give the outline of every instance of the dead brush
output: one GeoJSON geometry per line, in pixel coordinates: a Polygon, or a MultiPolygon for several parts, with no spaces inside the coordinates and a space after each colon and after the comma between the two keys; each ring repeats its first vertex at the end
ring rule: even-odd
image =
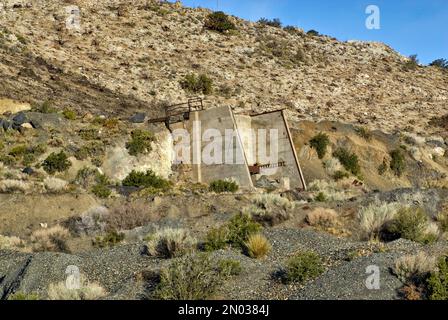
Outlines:
{"type": "Polygon", "coordinates": [[[197,240],[190,236],[188,231],[184,229],[179,229],[167,228],[156,232],[156,233],[150,235],[146,238],[147,244],[147,249],[148,253],[152,256],[156,256],[169,259],[182,256],[194,250],[197,244],[197,240]]]}
{"type": "Polygon", "coordinates": [[[290,219],[292,211],[295,207],[295,203],[289,200],[278,195],[272,194],[265,194],[256,196],[253,200],[252,204],[244,208],[243,209],[243,213],[249,215],[256,221],[266,226],[274,226],[279,224],[290,219]]]}
{"type": "Polygon", "coordinates": [[[34,231],[31,235],[30,239],[32,243],[32,250],[35,252],[48,252],[46,251],[55,252],[70,252],[70,251],[66,243],[66,241],[70,234],[68,230],[58,225],[47,229],[42,229],[34,231]]]}

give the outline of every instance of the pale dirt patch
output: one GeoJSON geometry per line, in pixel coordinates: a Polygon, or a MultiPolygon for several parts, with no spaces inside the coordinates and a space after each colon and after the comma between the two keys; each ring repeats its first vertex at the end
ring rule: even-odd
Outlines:
{"type": "Polygon", "coordinates": [[[41,223],[45,223],[51,225],[59,221],[72,216],[78,215],[92,207],[98,205],[97,201],[90,195],[74,195],[70,194],[56,195],[34,195],[12,194],[0,194],[0,234],[9,234],[17,236],[23,236],[26,232],[36,228],[41,223]]]}
{"type": "Polygon", "coordinates": [[[0,114],[7,113],[5,112],[17,113],[21,111],[31,110],[31,105],[28,103],[19,102],[14,100],[4,98],[0,98],[0,114]]]}

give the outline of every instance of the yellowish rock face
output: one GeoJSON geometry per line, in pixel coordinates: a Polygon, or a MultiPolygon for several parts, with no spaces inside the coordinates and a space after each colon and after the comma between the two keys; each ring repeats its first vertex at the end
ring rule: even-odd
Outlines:
{"type": "Polygon", "coordinates": [[[22,111],[30,110],[32,106],[28,103],[19,102],[11,99],[1,98],[0,96],[0,115],[7,112],[16,113],[22,111]]]}

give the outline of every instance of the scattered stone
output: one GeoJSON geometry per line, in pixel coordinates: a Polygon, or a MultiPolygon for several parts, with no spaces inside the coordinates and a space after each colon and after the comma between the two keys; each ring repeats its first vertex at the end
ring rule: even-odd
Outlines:
{"type": "Polygon", "coordinates": [[[129,120],[132,123],[144,123],[146,118],[146,114],[144,113],[137,113],[130,117],[129,120]]]}
{"type": "Polygon", "coordinates": [[[23,124],[28,122],[28,120],[26,116],[23,112],[20,112],[12,118],[13,123],[19,125],[19,126],[23,124]]]}
{"type": "Polygon", "coordinates": [[[11,124],[8,120],[0,119],[0,129],[3,129],[5,131],[9,129],[10,127],[11,129],[11,124]]]}
{"type": "Polygon", "coordinates": [[[28,129],[33,129],[33,126],[29,123],[24,123],[20,126],[23,128],[28,129]]]}
{"type": "Polygon", "coordinates": [[[28,175],[32,175],[34,172],[34,171],[31,167],[27,167],[23,169],[22,172],[28,175]]]}

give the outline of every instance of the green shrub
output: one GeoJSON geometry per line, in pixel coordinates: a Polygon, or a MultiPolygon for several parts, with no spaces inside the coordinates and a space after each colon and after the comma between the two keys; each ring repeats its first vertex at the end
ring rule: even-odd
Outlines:
{"type": "Polygon", "coordinates": [[[228,244],[238,248],[243,249],[245,248],[245,244],[249,239],[250,236],[258,233],[263,229],[261,225],[253,220],[252,217],[246,214],[237,214],[228,223],[221,227],[210,230],[206,237],[204,248],[207,251],[212,251],[224,249],[228,244]]]}
{"type": "Polygon", "coordinates": [[[125,239],[125,235],[124,233],[120,233],[116,231],[109,231],[107,234],[101,237],[96,237],[93,241],[93,246],[101,248],[110,247],[117,245],[125,239]]]}
{"type": "Polygon", "coordinates": [[[66,119],[71,120],[75,120],[77,117],[77,113],[74,111],[70,109],[64,109],[63,114],[66,119]]]}
{"type": "Polygon", "coordinates": [[[9,296],[8,295],[8,300],[14,300],[19,301],[19,300],[23,301],[28,300],[38,300],[40,299],[38,294],[34,293],[17,292],[9,296]]]}
{"type": "Polygon", "coordinates": [[[92,191],[97,197],[102,198],[107,198],[111,195],[111,191],[108,186],[110,183],[106,175],[101,174],[97,174],[96,179],[96,185],[92,187],[92,191]]]}
{"type": "Polygon", "coordinates": [[[284,280],[287,282],[292,282],[303,283],[309,280],[313,279],[317,277],[324,272],[324,267],[320,257],[316,253],[312,252],[302,252],[290,258],[287,263],[285,278],[284,280]]]}
{"type": "Polygon", "coordinates": [[[227,32],[232,30],[236,30],[236,26],[224,12],[219,11],[217,12],[211,13],[206,19],[205,24],[205,28],[222,33],[227,32]]]}
{"type": "Polygon", "coordinates": [[[251,235],[257,234],[261,231],[262,227],[259,223],[254,222],[250,216],[243,214],[238,214],[231,219],[226,226],[228,231],[228,238],[227,242],[230,244],[240,248],[244,248],[246,243],[251,235]]]}
{"type": "Polygon", "coordinates": [[[42,166],[47,173],[52,174],[53,174],[57,172],[63,172],[65,171],[72,165],[64,151],[62,151],[58,153],[51,153],[44,161],[42,165],[42,166]]]}
{"type": "Polygon", "coordinates": [[[264,26],[269,26],[277,28],[281,28],[282,27],[282,23],[280,19],[278,18],[270,19],[264,18],[262,18],[258,20],[258,23],[264,26]]]}
{"type": "Polygon", "coordinates": [[[46,101],[42,103],[42,105],[35,107],[35,108],[38,112],[46,114],[55,113],[57,112],[57,109],[53,107],[51,102],[50,101],[46,101]]]}
{"type": "Polygon", "coordinates": [[[130,155],[137,156],[137,155],[151,152],[152,149],[151,144],[155,139],[154,135],[150,132],[141,130],[137,129],[139,130],[134,130],[131,134],[131,139],[130,141],[126,143],[126,148],[127,148],[130,155]]]}
{"type": "Polygon", "coordinates": [[[409,56],[409,59],[405,62],[404,66],[404,70],[407,71],[414,70],[419,66],[419,62],[418,58],[416,54],[409,56]]]}
{"type": "Polygon", "coordinates": [[[16,159],[12,156],[3,154],[0,154],[0,162],[7,166],[11,166],[15,164],[16,163],[16,159]]]}
{"type": "Polygon", "coordinates": [[[444,69],[448,69],[448,60],[444,59],[437,59],[435,60],[428,65],[438,67],[444,69]]]}
{"type": "Polygon", "coordinates": [[[189,255],[175,261],[168,267],[161,270],[160,277],[160,281],[154,293],[154,298],[162,300],[204,300],[210,298],[221,284],[227,275],[220,272],[208,254],[200,254],[198,255],[189,255]]]}
{"type": "Polygon", "coordinates": [[[428,217],[425,211],[421,208],[406,207],[400,209],[397,213],[394,220],[392,222],[387,228],[387,231],[400,237],[401,238],[423,243],[430,243],[436,241],[439,235],[432,232],[428,232],[429,222],[428,217]]]}
{"type": "Polygon", "coordinates": [[[229,192],[234,193],[238,191],[239,187],[237,183],[233,181],[220,180],[216,180],[211,183],[209,189],[212,192],[220,193],[229,192]]]}
{"type": "Polygon", "coordinates": [[[28,149],[26,145],[16,145],[18,146],[14,146],[9,152],[9,155],[14,157],[17,158],[21,157],[25,154],[26,154],[28,149]]]}
{"type": "Polygon", "coordinates": [[[100,139],[99,132],[96,128],[84,128],[80,130],[79,131],[79,136],[84,140],[98,140],[100,139]]]}
{"type": "Polygon", "coordinates": [[[438,267],[436,272],[432,272],[427,282],[428,288],[428,295],[430,300],[448,300],[448,256],[442,256],[439,260],[437,267],[438,267]]]}
{"type": "Polygon", "coordinates": [[[391,160],[390,164],[390,168],[394,173],[396,176],[401,177],[404,172],[406,168],[406,166],[405,157],[403,152],[401,149],[397,149],[390,152],[391,160]]]}
{"type": "Polygon", "coordinates": [[[359,175],[361,171],[358,159],[358,157],[356,154],[352,153],[347,150],[343,148],[338,148],[333,154],[333,156],[337,158],[344,167],[346,170],[354,175],[359,175]]]}
{"type": "Polygon", "coordinates": [[[225,275],[232,276],[236,276],[241,274],[242,270],[242,269],[240,261],[231,259],[224,259],[219,261],[218,269],[220,273],[225,275]]]}
{"type": "Polygon", "coordinates": [[[314,201],[319,202],[323,202],[327,201],[327,197],[326,196],[323,192],[319,192],[317,196],[314,199],[314,201]]]}
{"type": "Polygon", "coordinates": [[[345,178],[349,178],[350,177],[349,173],[348,173],[344,171],[339,170],[337,171],[333,174],[333,178],[336,182],[337,181],[341,180],[345,178]]]}
{"type": "Polygon", "coordinates": [[[220,250],[225,248],[228,243],[228,231],[226,227],[223,227],[219,228],[214,228],[209,231],[206,236],[206,239],[204,245],[204,250],[207,251],[215,251],[220,250]]]}
{"type": "Polygon", "coordinates": [[[319,159],[323,159],[326,154],[328,144],[329,146],[330,141],[328,135],[324,133],[319,133],[319,134],[312,138],[309,143],[311,147],[315,149],[318,155],[319,159]]]}
{"type": "Polygon", "coordinates": [[[186,75],[184,79],[180,82],[181,87],[185,90],[192,93],[198,94],[202,94],[207,95],[212,93],[213,91],[213,82],[211,78],[204,74],[197,76],[193,74],[188,74],[190,75],[186,75]]]}
{"type": "Polygon", "coordinates": [[[307,35],[314,36],[320,36],[320,33],[317,31],[312,29],[308,31],[307,34],[307,35]]]}
{"type": "Polygon", "coordinates": [[[122,186],[135,187],[139,187],[152,188],[163,191],[168,189],[171,185],[169,181],[158,176],[151,170],[149,170],[145,173],[146,172],[138,172],[133,170],[122,182],[122,186]]]}
{"type": "Polygon", "coordinates": [[[372,133],[368,128],[364,127],[357,127],[355,130],[358,135],[367,141],[373,140],[372,139],[372,133]]]}

